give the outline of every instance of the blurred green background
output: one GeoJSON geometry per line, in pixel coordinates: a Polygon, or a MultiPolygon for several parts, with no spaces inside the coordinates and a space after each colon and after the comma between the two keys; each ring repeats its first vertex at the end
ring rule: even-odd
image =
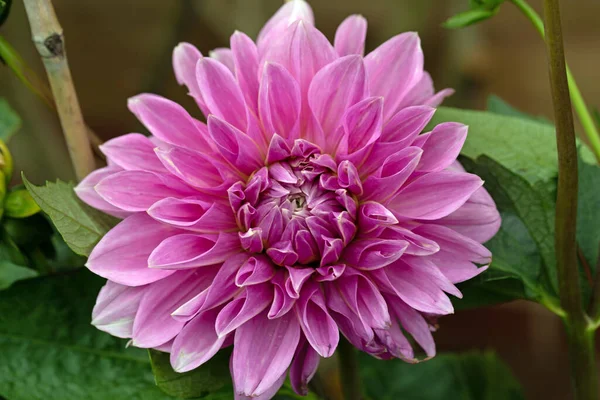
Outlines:
{"type": "MultiPolygon", "coordinates": [[[[178,101],[197,115],[193,102],[176,83],[171,68],[171,50],[180,41],[192,42],[206,55],[211,48],[228,46],[229,35],[236,29],[255,35],[266,20],[281,5],[281,0],[106,0],[101,2],[89,0],[53,0],[65,32],[69,59],[85,118],[89,126],[103,139],[141,130],[141,126],[125,107],[127,98],[141,92],[155,92],[178,101]]],[[[498,16],[478,26],[459,31],[444,30],[440,24],[451,15],[466,8],[467,0],[315,0],[310,2],[314,10],[318,27],[331,39],[337,26],[348,14],[361,13],[369,20],[367,50],[371,50],[391,36],[407,30],[419,31],[426,58],[426,67],[431,73],[438,89],[452,87],[458,91],[445,105],[484,109],[487,96],[494,93],[524,112],[552,117],[544,45],[528,22],[509,3],[502,7],[498,16]]],[[[441,320],[437,339],[440,350],[494,349],[508,363],[523,386],[529,399],[568,399],[567,357],[560,320],[536,304],[517,302],[511,304],[472,311],[463,311],[441,320]]],[[[18,170],[24,170],[31,181],[40,183],[45,179],[74,179],[57,118],[6,69],[0,65],[0,96],[6,97],[24,121],[21,131],[10,143],[18,170]]],[[[563,0],[563,19],[568,60],[589,105],[600,104],[600,28],[598,24],[600,2],[595,0],[563,0]]],[[[35,71],[44,76],[43,69],[31,41],[22,2],[15,0],[11,16],[1,32],[17,49],[35,71]]],[[[532,5],[540,11],[541,0],[531,0],[532,5]]]]}

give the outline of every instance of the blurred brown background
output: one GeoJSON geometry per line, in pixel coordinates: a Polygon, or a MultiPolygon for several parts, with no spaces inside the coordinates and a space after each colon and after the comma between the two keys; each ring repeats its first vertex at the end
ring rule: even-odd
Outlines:
{"type": "MultiPolygon", "coordinates": [[[[235,28],[254,36],[266,19],[281,5],[281,0],[106,0],[101,2],[89,0],[53,0],[65,32],[70,63],[87,123],[105,140],[118,135],[143,129],[125,107],[127,98],[141,92],[155,92],[177,100],[193,111],[194,104],[177,85],[171,70],[171,50],[180,40],[194,43],[205,55],[211,48],[227,46],[229,36],[235,28]]],[[[454,87],[458,93],[445,104],[469,108],[484,108],[487,95],[494,93],[525,112],[552,117],[543,43],[525,18],[507,3],[493,20],[462,31],[448,31],[439,26],[447,17],[466,7],[467,0],[312,0],[318,27],[331,39],[336,27],[348,14],[359,13],[367,17],[369,24],[367,48],[371,50],[394,34],[414,29],[421,34],[428,69],[433,75],[437,88],[454,87]]],[[[493,347],[510,366],[525,388],[528,399],[568,400],[567,360],[561,322],[539,305],[518,302],[512,304],[466,312],[442,319],[437,339],[440,351],[493,347]]],[[[56,117],[7,70],[0,65],[0,96],[7,98],[24,120],[23,128],[11,143],[18,169],[24,170],[32,181],[74,178],[56,117]]],[[[563,2],[563,19],[567,52],[571,67],[589,104],[600,104],[600,82],[598,71],[600,64],[600,0],[570,0],[563,2]]],[[[43,69],[31,42],[22,2],[16,0],[9,21],[0,31],[18,50],[32,67],[43,76],[43,69]]],[[[539,11],[541,0],[530,0],[539,11]]]]}

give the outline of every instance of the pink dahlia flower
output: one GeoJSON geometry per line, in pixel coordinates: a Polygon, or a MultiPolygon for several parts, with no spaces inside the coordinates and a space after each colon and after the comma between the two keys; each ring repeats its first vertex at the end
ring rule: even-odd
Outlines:
{"type": "Polygon", "coordinates": [[[297,0],[286,3],[264,26],[256,42],[239,31],[231,36],[231,47],[204,58],[191,44],[180,44],[172,56],[177,80],[186,86],[207,119],[207,124],[195,119],[180,106],[156,95],[143,94],[129,100],[129,107],[152,134],[151,138],[135,133],[113,139],[102,146],[110,165],[91,174],[75,190],[88,205],[124,219],[97,244],[86,266],[108,280],[93,311],[93,325],[113,335],[131,339],[133,346],[170,352],[173,369],[183,372],[200,366],[223,348],[233,345],[231,369],[237,399],[273,397],[288,373],[295,391],[304,394],[321,358],[332,356],[342,333],[354,346],[376,357],[416,361],[416,344],[430,357],[434,356],[433,321],[438,316],[454,312],[447,294],[462,296],[454,284],[481,274],[492,255],[480,244],[495,235],[501,219],[480,178],[465,172],[455,160],[467,135],[467,126],[447,122],[421,134],[448,90],[435,94],[429,75],[423,69],[423,56],[416,33],[399,34],[363,58],[366,22],[362,16],[350,16],[338,28],[333,46],[313,25],[313,13],[306,2],[297,0]]]}

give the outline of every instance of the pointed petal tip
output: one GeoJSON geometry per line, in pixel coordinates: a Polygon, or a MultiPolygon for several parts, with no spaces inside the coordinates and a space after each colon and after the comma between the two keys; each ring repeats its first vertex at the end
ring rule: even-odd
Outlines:
{"type": "Polygon", "coordinates": [[[195,363],[189,362],[193,359],[191,357],[187,357],[183,351],[181,351],[177,353],[171,353],[170,358],[170,362],[171,366],[175,372],[179,373],[183,373],[188,372],[198,367],[193,364],[195,363]]]}

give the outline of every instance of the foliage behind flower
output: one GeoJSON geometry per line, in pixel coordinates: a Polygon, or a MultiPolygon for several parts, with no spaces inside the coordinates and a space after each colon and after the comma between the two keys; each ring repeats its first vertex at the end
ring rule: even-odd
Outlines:
{"type": "Polygon", "coordinates": [[[423,56],[416,33],[399,34],[363,58],[366,22],[361,16],[350,16],[339,26],[333,47],[313,25],[312,10],[303,0],[287,2],[266,24],[255,43],[240,31],[231,36],[231,49],[220,50],[207,59],[189,43],[175,48],[173,63],[178,82],[185,85],[207,118],[206,124],[192,118],[181,106],[159,96],[144,94],[131,99],[128,107],[153,134],[152,138],[133,133],[111,140],[102,147],[110,165],[91,174],[77,187],[78,196],[93,207],[125,219],[102,239],[90,256],[87,268],[109,280],[101,291],[93,315],[93,325],[116,336],[132,339],[133,346],[170,351],[173,369],[182,372],[196,368],[226,346],[233,345],[231,368],[237,398],[271,399],[289,374],[294,389],[302,395],[321,358],[333,355],[341,332],[354,346],[378,358],[397,358],[416,363],[416,344],[431,358],[436,352],[431,332],[436,317],[454,311],[447,295],[462,296],[454,284],[475,277],[491,260],[491,254],[480,244],[495,235],[501,222],[496,207],[477,176],[464,172],[456,160],[467,134],[466,125],[445,123],[422,135],[437,106],[451,91],[434,92],[430,76],[423,69],[423,56]]]}

